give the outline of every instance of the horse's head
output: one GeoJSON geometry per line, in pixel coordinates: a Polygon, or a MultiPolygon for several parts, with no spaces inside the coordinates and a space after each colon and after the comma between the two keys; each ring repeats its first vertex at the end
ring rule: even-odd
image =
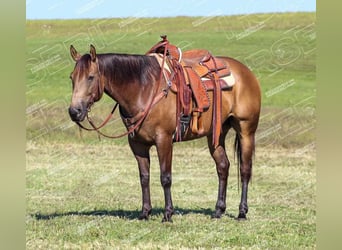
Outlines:
{"type": "Polygon", "coordinates": [[[69,109],[69,114],[72,120],[76,122],[80,122],[83,121],[88,111],[93,103],[99,100],[102,96],[104,88],[104,85],[100,75],[99,68],[98,59],[96,55],[96,51],[94,46],[90,44],[90,54],[84,54],[82,57],[71,44],[70,49],[71,56],[76,63],[73,71],[70,76],[72,83],[72,98],[71,103],[69,109]]]}

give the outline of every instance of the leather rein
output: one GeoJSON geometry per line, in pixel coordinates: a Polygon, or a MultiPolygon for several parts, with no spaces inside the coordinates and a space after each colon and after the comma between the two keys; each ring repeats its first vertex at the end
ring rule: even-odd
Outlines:
{"type": "Polygon", "coordinates": [[[90,124],[92,128],[88,128],[84,126],[79,122],[75,123],[82,129],[89,131],[96,131],[98,134],[108,138],[115,139],[120,138],[129,134],[133,136],[136,129],[138,129],[148,114],[152,107],[154,105],[158,102],[165,96],[167,95],[167,89],[163,89],[158,95],[157,93],[160,87],[163,75],[163,71],[165,63],[165,57],[166,59],[168,41],[164,41],[151,48],[146,54],[147,54],[156,49],[156,47],[165,46],[164,56],[162,61],[160,73],[157,85],[157,87],[154,91],[154,93],[151,101],[147,107],[144,111],[140,112],[135,116],[131,118],[125,118],[121,116],[123,120],[137,119],[138,120],[129,126],[124,122],[127,128],[127,131],[121,134],[117,135],[107,135],[99,130],[106,125],[109,121],[114,113],[119,103],[115,104],[112,110],[105,120],[98,126],[96,126],[88,114],[90,111],[90,106],[88,109],[87,116],[87,120],[89,124],[90,124]],[[136,118],[136,116],[140,116],[140,118],[136,118]]]}

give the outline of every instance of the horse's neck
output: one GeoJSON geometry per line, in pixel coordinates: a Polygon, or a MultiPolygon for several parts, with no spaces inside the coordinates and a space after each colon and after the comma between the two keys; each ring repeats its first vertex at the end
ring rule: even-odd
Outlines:
{"type": "Polygon", "coordinates": [[[125,115],[129,116],[133,116],[143,110],[149,101],[153,89],[154,83],[146,84],[143,87],[140,82],[140,77],[126,77],[119,71],[125,65],[120,65],[110,64],[106,63],[105,67],[111,67],[100,70],[104,73],[104,80],[105,84],[104,89],[106,94],[114,100],[119,103],[120,106],[125,115]]]}

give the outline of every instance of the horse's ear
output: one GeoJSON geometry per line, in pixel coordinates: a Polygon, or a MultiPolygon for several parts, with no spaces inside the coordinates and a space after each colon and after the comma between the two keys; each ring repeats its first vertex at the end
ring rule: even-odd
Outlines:
{"type": "Polygon", "coordinates": [[[81,56],[76,50],[73,46],[72,44],[70,47],[70,51],[71,57],[72,57],[74,61],[78,61],[79,60],[81,56]]]}
{"type": "Polygon", "coordinates": [[[90,47],[90,51],[91,59],[94,63],[96,59],[96,51],[95,47],[91,44],[90,47]]]}

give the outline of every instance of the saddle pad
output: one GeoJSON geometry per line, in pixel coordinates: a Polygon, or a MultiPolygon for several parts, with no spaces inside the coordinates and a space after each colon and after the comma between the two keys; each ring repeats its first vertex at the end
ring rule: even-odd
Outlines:
{"type": "MultiPolygon", "coordinates": [[[[224,81],[226,83],[226,87],[228,88],[232,87],[235,83],[235,79],[233,73],[231,72],[232,73],[228,76],[223,77],[219,78],[224,81]]],[[[202,77],[201,80],[204,81],[209,81],[207,80],[211,81],[211,79],[210,78],[202,77]]]]}
{"type": "MultiPolygon", "coordinates": [[[[154,56],[157,60],[161,68],[162,65],[163,57],[163,55],[162,54],[156,53],[150,53],[146,55],[150,56],[154,56]]],[[[171,70],[167,62],[167,60],[165,60],[164,65],[164,70],[163,68],[164,77],[167,81],[168,79],[168,77],[166,75],[165,70],[169,73],[171,73],[171,70]]]]}

